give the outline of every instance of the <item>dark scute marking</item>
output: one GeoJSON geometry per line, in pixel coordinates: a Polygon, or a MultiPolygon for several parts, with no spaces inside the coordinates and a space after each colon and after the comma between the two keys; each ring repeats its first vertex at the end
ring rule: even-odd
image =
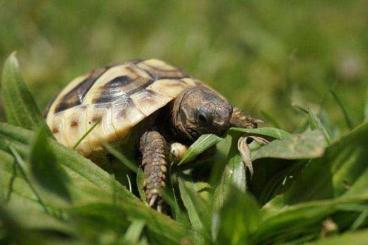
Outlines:
{"type": "Polygon", "coordinates": [[[67,109],[81,104],[85,96],[94,83],[106,70],[106,68],[102,68],[104,69],[99,69],[91,73],[90,76],[81,82],[75,87],[61,98],[60,103],[56,106],[55,111],[55,113],[66,110],[67,109]]]}
{"type": "Polygon", "coordinates": [[[70,126],[73,127],[77,127],[78,126],[78,122],[73,120],[73,122],[72,120],[70,126]]]}
{"type": "Polygon", "coordinates": [[[155,80],[164,79],[180,79],[188,77],[190,77],[189,74],[188,74],[180,69],[175,67],[174,68],[173,70],[164,70],[154,66],[148,65],[150,64],[144,64],[149,68],[141,68],[145,71],[155,80]]]}
{"type": "Polygon", "coordinates": [[[102,120],[102,115],[96,115],[92,118],[92,122],[95,123],[103,121],[102,120]]]}
{"type": "Polygon", "coordinates": [[[59,129],[57,127],[53,127],[52,129],[52,133],[55,134],[59,133],[59,129]]]}
{"type": "Polygon", "coordinates": [[[137,64],[143,61],[141,60],[143,59],[130,59],[132,60],[128,60],[127,63],[133,64],[137,64]]]}
{"type": "MultiPolygon", "coordinates": [[[[126,86],[137,81],[128,76],[119,76],[107,83],[103,86],[101,94],[96,98],[93,101],[93,103],[100,104],[106,104],[111,102],[115,102],[119,103],[119,101],[124,104],[128,101],[130,95],[142,90],[147,87],[153,83],[153,80],[149,79],[148,79],[141,84],[141,85],[134,88],[128,91],[125,87],[126,86]]],[[[138,77],[137,79],[143,79],[142,77],[138,77]]]]}
{"type": "Polygon", "coordinates": [[[95,98],[92,102],[97,104],[102,103],[107,103],[111,102],[115,100],[120,96],[125,96],[123,95],[127,93],[122,92],[125,90],[122,88],[132,82],[134,81],[127,76],[119,76],[110,81],[103,86],[102,90],[103,90],[99,97],[95,98]]]}
{"type": "Polygon", "coordinates": [[[154,82],[154,80],[150,79],[148,80],[147,81],[147,82],[136,88],[131,90],[127,93],[129,96],[138,92],[141,91],[146,88],[154,82]]]}

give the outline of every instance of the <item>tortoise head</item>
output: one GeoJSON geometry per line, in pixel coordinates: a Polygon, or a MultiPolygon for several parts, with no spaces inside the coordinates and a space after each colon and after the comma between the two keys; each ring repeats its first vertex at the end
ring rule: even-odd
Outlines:
{"type": "Polygon", "coordinates": [[[183,136],[188,140],[193,141],[203,134],[211,133],[219,135],[223,134],[230,126],[230,121],[233,109],[233,108],[226,99],[215,91],[199,84],[198,86],[186,89],[175,99],[172,114],[172,124],[175,130],[179,135],[183,136]]]}

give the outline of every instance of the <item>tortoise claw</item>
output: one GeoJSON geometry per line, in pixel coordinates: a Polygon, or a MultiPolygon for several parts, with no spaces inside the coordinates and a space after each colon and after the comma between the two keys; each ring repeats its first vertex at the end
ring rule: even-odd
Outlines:
{"type": "Polygon", "coordinates": [[[158,195],[154,194],[150,199],[149,202],[149,206],[152,207],[153,207],[155,203],[158,198],[158,195]]]}
{"type": "Polygon", "coordinates": [[[158,194],[154,194],[150,199],[149,197],[148,203],[149,207],[156,209],[158,212],[162,213],[163,209],[163,202],[161,198],[158,194]]]}

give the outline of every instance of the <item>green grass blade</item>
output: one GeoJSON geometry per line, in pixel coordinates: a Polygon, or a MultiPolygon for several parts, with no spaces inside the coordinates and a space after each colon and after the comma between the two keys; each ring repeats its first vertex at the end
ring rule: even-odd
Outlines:
{"type": "Polygon", "coordinates": [[[180,178],[179,183],[180,194],[183,201],[184,205],[188,212],[189,219],[191,223],[194,230],[198,232],[199,236],[197,239],[201,240],[203,239],[205,240],[209,238],[209,233],[211,220],[210,209],[208,204],[199,196],[191,185],[187,182],[180,178]]]}
{"type": "Polygon", "coordinates": [[[112,146],[109,144],[105,142],[104,141],[103,145],[105,149],[122,163],[129,169],[136,173],[137,173],[138,169],[137,165],[131,161],[123,154],[117,150],[112,146]]]}
{"type": "Polygon", "coordinates": [[[340,98],[336,93],[334,90],[330,90],[330,92],[334,99],[338,105],[343,114],[345,121],[348,127],[351,129],[355,126],[354,125],[353,121],[344,104],[340,98]]]}
{"type": "Polygon", "coordinates": [[[41,197],[38,191],[34,186],[29,177],[26,164],[16,150],[11,146],[9,146],[10,151],[13,155],[15,159],[15,162],[20,170],[22,174],[22,176],[27,183],[29,187],[32,191],[33,193],[36,197],[39,203],[43,208],[46,213],[49,213],[49,211],[45,203],[41,197]]]}
{"type": "Polygon", "coordinates": [[[364,121],[367,121],[368,119],[368,89],[367,87],[366,97],[364,103],[365,101],[364,110],[364,121]]]}
{"type": "Polygon", "coordinates": [[[47,131],[43,128],[41,128],[36,135],[35,141],[32,146],[30,160],[30,170],[34,178],[40,186],[51,193],[55,194],[67,201],[70,202],[71,198],[68,186],[69,179],[63,168],[57,163],[56,158],[54,153],[50,147],[47,140],[47,131]]]}
{"type": "Polygon", "coordinates": [[[276,128],[280,128],[281,126],[273,116],[269,113],[265,111],[261,111],[260,113],[267,123],[271,124],[272,126],[276,128]]]}
{"type": "Polygon", "coordinates": [[[1,94],[4,106],[5,112],[8,122],[12,124],[17,126],[21,126],[28,129],[35,129],[44,124],[44,121],[38,108],[32,96],[20,74],[18,62],[16,58],[15,53],[12,53],[5,62],[2,75],[1,88],[1,94]]]}
{"type": "Polygon", "coordinates": [[[366,220],[368,216],[368,209],[363,211],[362,212],[354,222],[351,226],[350,229],[351,231],[355,231],[356,230],[362,226],[366,220]]]}
{"type": "Polygon", "coordinates": [[[317,114],[312,111],[313,110],[302,108],[304,107],[299,106],[295,106],[295,108],[304,113],[308,116],[308,120],[309,126],[312,130],[317,129],[321,130],[321,131],[324,135],[327,142],[329,144],[332,142],[331,137],[328,131],[321,121],[317,114]]]}
{"type": "Polygon", "coordinates": [[[361,230],[363,231],[351,232],[345,233],[338,236],[329,237],[324,239],[319,240],[311,244],[320,245],[343,245],[347,244],[362,245],[368,244],[368,231],[366,230],[361,230]]]}
{"type": "Polygon", "coordinates": [[[76,149],[81,142],[89,135],[92,131],[100,122],[98,121],[90,127],[82,136],[75,144],[73,147],[73,149],[76,149]]]}
{"type": "MultiPolygon", "coordinates": [[[[70,178],[70,182],[69,189],[72,194],[73,200],[73,205],[80,207],[84,205],[99,202],[99,207],[105,207],[100,215],[115,215],[120,219],[133,219],[137,217],[145,222],[148,230],[172,243],[178,243],[183,237],[190,236],[186,226],[171,219],[165,215],[157,213],[152,209],[148,207],[108,174],[89,160],[72,150],[62,146],[51,139],[47,139],[47,143],[54,154],[55,158],[55,163],[60,165],[68,174],[70,178]],[[120,217],[117,213],[113,213],[114,208],[119,208],[120,217]],[[115,195],[116,197],[116,203],[110,204],[115,195]],[[114,188],[110,187],[114,181],[114,188]],[[163,229],[165,233],[161,234],[163,229]]],[[[0,137],[5,140],[5,148],[10,142],[16,149],[20,145],[26,148],[25,155],[30,151],[31,139],[35,137],[34,133],[28,130],[2,123],[0,123],[0,137]]],[[[12,201],[16,201],[20,205],[39,205],[32,192],[18,176],[14,187],[12,201]]],[[[0,165],[0,177],[1,188],[8,187],[9,181],[13,170],[8,165],[0,165]],[[2,176],[6,176],[5,180],[2,176]]],[[[49,198],[47,198],[47,209],[60,209],[65,210],[65,205],[64,206],[56,202],[49,202],[49,198]]],[[[76,207],[66,209],[69,212],[76,207]]],[[[44,197],[45,192],[42,192],[42,197],[44,197]]],[[[0,144],[1,149],[4,147],[0,144]]]]}
{"type": "Polygon", "coordinates": [[[244,164],[239,154],[236,154],[230,157],[229,163],[225,166],[221,180],[221,181],[216,188],[214,194],[213,201],[213,205],[215,210],[219,210],[223,205],[226,200],[231,197],[230,192],[234,186],[244,193],[247,188],[246,173],[246,169],[244,164]]]}
{"type": "Polygon", "coordinates": [[[258,227],[260,223],[262,218],[260,210],[254,199],[240,190],[234,187],[230,187],[229,195],[231,196],[224,204],[218,214],[218,230],[215,234],[215,239],[217,244],[252,244],[249,235],[253,233],[258,227]]]}
{"type": "Polygon", "coordinates": [[[222,138],[212,134],[206,134],[208,135],[203,135],[198,138],[189,148],[187,152],[180,162],[179,161],[178,165],[181,165],[189,162],[195,159],[198,155],[202,153],[206,150],[218,143],[222,138]]]}
{"type": "Polygon", "coordinates": [[[125,243],[126,242],[130,244],[137,244],[139,240],[139,238],[145,225],[144,221],[140,220],[134,220],[129,227],[127,231],[124,236],[125,243]]]}

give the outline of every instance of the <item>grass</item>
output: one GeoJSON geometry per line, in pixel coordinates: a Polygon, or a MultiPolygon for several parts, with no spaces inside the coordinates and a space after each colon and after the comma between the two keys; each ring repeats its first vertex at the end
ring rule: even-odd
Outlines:
{"type": "Polygon", "coordinates": [[[172,177],[165,198],[172,211],[171,217],[156,212],[148,207],[131,190],[141,188],[139,174],[131,176],[138,184],[134,188],[117,181],[114,176],[109,174],[75,152],[56,143],[45,127],[38,109],[20,74],[17,60],[13,53],[5,63],[2,80],[2,96],[8,123],[0,124],[0,153],[2,157],[1,171],[2,201],[1,210],[2,231],[0,239],[4,242],[30,243],[69,242],[85,243],[94,242],[102,244],[113,243],[181,243],[186,242],[198,244],[221,243],[241,244],[246,243],[254,244],[311,241],[319,240],[327,242],[341,234],[343,242],[347,238],[354,239],[355,232],[360,237],[367,224],[368,197],[367,188],[368,170],[365,163],[368,152],[365,148],[367,144],[368,124],[364,123],[355,128],[348,134],[330,143],[321,127],[326,127],[310,114],[309,129],[299,134],[291,134],[276,128],[242,129],[230,129],[225,139],[212,135],[203,135],[193,144],[178,167],[172,166],[172,177]],[[244,134],[274,138],[272,142],[264,146],[250,147],[255,169],[253,176],[249,175],[238,150],[238,138],[244,134]],[[195,169],[190,163],[212,146],[216,146],[216,153],[201,164],[201,168],[208,168],[208,161],[212,165],[209,175],[197,176],[195,169]],[[21,217],[24,212],[30,213],[27,218],[38,220],[35,224],[21,217]],[[333,224],[331,229],[323,226],[327,222],[333,224]],[[16,94],[17,100],[11,100],[16,94]]]}
{"type": "Polygon", "coordinates": [[[366,1],[268,1],[224,2],[216,1],[161,2],[113,1],[108,4],[102,1],[72,1],[50,2],[44,1],[0,1],[0,21],[8,30],[0,32],[0,60],[4,60],[1,82],[0,165],[0,243],[39,244],[47,243],[106,244],[292,244],[309,243],[326,244],[367,243],[368,186],[367,149],[368,142],[366,67],[366,1]],[[223,138],[212,135],[203,136],[191,146],[189,152],[180,163],[171,165],[169,183],[163,195],[171,210],[169,217],[146,207],[142,190],[142,173],[134,159],[110,147],[109,151],[119,160],[107,172],[77,153],[58,144],[45,126],[39,110],[73,77],[94,67],[136,57],[158,57],[185,68],[219,90],[235,104],[254,114],[263,115],[266,124],[258,129],[230,129],[223,138]],[[272,142],[263,146],[253,142],[250,146],[254,172],[252,176],[243,163],[238,148],[238,139],[245,134],[268,138],[272,142]],[[19,49],[25,81],[22,76],[15,54],[5,58],[14,49],[19,49]]]}

